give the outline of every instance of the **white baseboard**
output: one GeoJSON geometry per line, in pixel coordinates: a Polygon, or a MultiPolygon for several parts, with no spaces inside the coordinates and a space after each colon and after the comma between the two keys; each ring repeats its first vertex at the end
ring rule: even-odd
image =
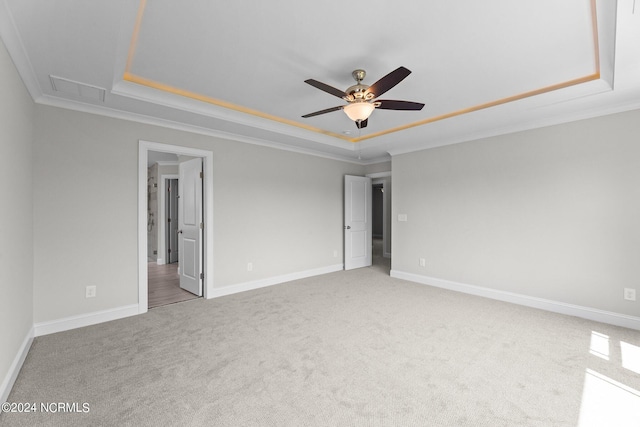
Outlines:
{"type": "Polygon", "coordinates": [[[6,402],[13,386],[19,373],[30,348],[34,338],[34,327],[31,327],[26,336],[11,365],[5,377],[0,385],[0,403],[6,402]]]}
{"type": "Polygon", "coordinates": [[[272,277],[263,279],[226,286],[218,288],[214,288],[213,292],[210,292],[207,298],[214,298],[270,286],[295,280],[316,276],[343,270],[344,268],[343,264],[337,264],[329,266],[272,277]]]}
{"type": "Polygon", "coordinates": [[[638,317],[581,306],[550,300],[504,291],[472,285],[395,270],[391,270],[390,275],[392,277],[427,285],[465,293],[521,305],[572,316],[628,328],[640,330],[640,317],[638,317]]]}
{"type": "Polygon", "coordinates": [[[36,337],[96,324],[127,317],[139,314],[138,304],[135,304],[126,306],[68,317],[51,321],[35,323],[34,328],[36,337]]]}
{"type": "Polygon", "coordinates": [[[157,258],[156,262],[158,266],[159,265],[164,265],[165,263],[163,259],[161,258],[157,258]]]}

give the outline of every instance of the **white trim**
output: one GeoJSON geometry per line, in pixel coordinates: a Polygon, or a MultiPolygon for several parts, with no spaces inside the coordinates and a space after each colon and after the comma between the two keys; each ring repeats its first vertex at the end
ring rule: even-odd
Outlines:
{"type": "Polygon", "coordinates": [[[204,272],[203,297],[208,298],[213,289],[214,283],[213,279],[214,275],[213,227],[213,153],[210,151],[187,147],[139,140],[138,190],[138,313],[148,312],[147,236],[147,163],[149,151],[165,152],[203,158],[204,184],[203,189],[204,195],[204,216],[205,220],[204,239],[204,272]]]}
{"type": "Polygon", "coordinates": [[[34,101],[40,99],[43,93],[30,60],[27,54],[23,42],[12,15],[5,1],[0,1],[0,36],[27,90],[34,101]]]}
{"type": "Polygon", "coordinates": [[[336,264],[329,266],[298,272],[247,282],[231,285],[213,289],[208,298],[213,298],[220,297],[237,293],[266,287],[287,282],[325,274],[340,271],[344,268],[343,264],[336,264]]]}
{"type": "Polygon", "coordinates": [[[124,111],[104,106],[90,104],[74,100],[59,98],[47,95],[43,95],[34,102],[38,104],[107,117],[124,120],[197,134],[266,147],[302,154],[360,165],[375,164],[390,160],[386,158],[376,158],[367,161],[350,158],[351,152],[346,156],[324,152],[308,148],[298,147],[254,137],[250,137],[214,129],[150,116],[142,114],[124,111]]]}
{"type": "Polygon", "coordinates": [[[307,140],[344,150],[353,152],[357,151],[355,145],[348,141],[294,126],[274,120],[240,112],[221,106],[192,99],[188,97],[123,80],[113,85],[111,93],[128,98],[163,106],[235,124],[274,133],[299,140],[307,140]]]}
{"type": "Polygon", "coordinates": [[[635,110],[640,108],[640,101],[630,95],[630,101],[623,100],[613,105],[606,105],[575,111],[564,115],[554,114],[532,121],[515,123],[507,126],[480,130],[464,135],[441,136],[430,142],[421,142],[417,147],[415,144],[403,145],[402,148],[390,147],[384,156],[370,159],[362,159],[352,158],[358,153],[350,151],[345,155],[341,155],[308,148],[298,147],[266,139],[246,136],[223,131],[151,116],[119,110],[113,108],[85,103],[79,101],[55,97],[42,93],[38,98],[33,98],[37,104],[55,107],[166,128],[261,146],[364,166],[385,162],[396,156],[430,149],[460,143],[542,128],[635,110]]]}
{"type": "Polygon", "coordinates": [[[366,174],[366,176],[372,178],[372,179],[376,179],[390,177],[392,176],[392,171],[388,171],[386,172],[380,172],[376,173],[366,174]]]}
{"type": "Polygon", "coordinates": [[[573,111],[571,114],[555,115],[552,114],[548,117],[542,118],[532,122],[518,123],[502,127],[496,127],[489,129],[481,130],[465,135],[459,135],[445,136],[419,147],[413,145],[400,148],[391,148],[388,152],[392,157],[455,144],[474,141],[527,131],[541,129],[562,124],[566,124],[589,119],[593,119],[619,113],[640,109],[640,101],[632,100],[633,101],[612,105],[605,105],[586,110],[573,111]]]}
{"type": "Polygon", "coordinates": [[[472,285],[395,270],[391,270],[390,275],[395,278],[406,280],[422,284],[469,294],[535,308],[543,310],[600,322],[633,329],[640,330],[640,317],[633,316],[587,307],[520,294],[472,285]]]}
{"type": "Polygon", "coordinates": [[[36,337],[64,331],[92,325],[119,319],[139,314],[138,313],[138,304],[131,305],[72,316],[50,321],[34,323],[34,334],[36,337]]]}
{"type": "Polygon", "coordinates": [[[13,361],[7,373],[0,386],[0,403],[6,402],[24,362],[32,344],[34,337],[34,327],[32,326],[28,332],[13,361]]]}
{"type": "Polygon", "coordinates": [[[178,166],[180,162],[176,161],[172,161],[174,160],[166,161],[158,160],[154,163],[156,163],[160,166],[178,166]]]}

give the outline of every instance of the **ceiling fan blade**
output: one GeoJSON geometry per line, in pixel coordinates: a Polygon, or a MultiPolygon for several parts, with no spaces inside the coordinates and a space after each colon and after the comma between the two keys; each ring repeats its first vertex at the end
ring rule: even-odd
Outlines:
{"type": "Polygon", "coordinates": [[[343,109],[343,106],[336,106],[338,107],[334,107],[323,110],[318,111],[304,115],[301,117],[306,118],[313,117],[318,115],[325,114],[330,112],[337,111],[343,109]]]}
{"type": "Polygon", "coordinates": [[[412,72],[406,68],[401,66],[395,70],[383,77],[367,89],[367,92],[372,93],[377,97],[381,95],[389,90],[399,83],[412,72]]]}
{"type": "Polygon", "coordinates": [[[381,104],[375,108],[393,110],[409,110],[418,111],[422,109],[425,104],[416,102],[395,100],[376,100],[381,104]]]}
{"type": "Polygon", "coordinates": [[[309,79],[304,82],[314,87],[337,97],[342,98],[346,95],[345,92],[326,84],[313,79],[309,79]]]}
{"type": "Polygon", "coordinates": [[[364,119],[366,120],[357,121],[355,122],[358,129],[361,129],[366,127],[368,123],[368,119],[364,119]]]}

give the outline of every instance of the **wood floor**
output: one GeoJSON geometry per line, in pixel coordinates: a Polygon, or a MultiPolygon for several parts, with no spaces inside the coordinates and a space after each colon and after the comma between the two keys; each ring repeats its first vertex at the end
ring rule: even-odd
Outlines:
{"type": "Polygon", "coordinates": [[[156,307],[198,298],[199,297],[179,287],[179,277],[177,271],[178,263],[171,264],[159,265],[154,262],[148,262],[148,309],[156,307]]]}

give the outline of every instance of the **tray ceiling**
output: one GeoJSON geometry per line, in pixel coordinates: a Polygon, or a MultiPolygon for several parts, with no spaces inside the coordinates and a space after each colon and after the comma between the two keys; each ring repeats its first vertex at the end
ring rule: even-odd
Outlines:
{"type": "Polygon", "coordinates": [[[313,3],[290,0],[271,2],[230,2],[149,0],[109,2],[6,0],[1,9],[0,33],[36,102],[106,114],[266,145],[366,163],[382,160],[390,153],[395,154],[638,107],[640,80],[638,50],[638,19],[631,0],[617,2],[584,0],[553,0],[519,1],[510,0],[431,2],[415,1],[392,2],[377,0],[357,5],[334,0],[313,3]],[[312,78],[343,90],[355,83],[350,73],[358,67],[367,71],[364,83],[369,85],[401,65],[413,73],[381,97],[426,103],[422,111],[374,110],[365,129],[360,129],[341,111],[305,119],[301,115],[346,103],[303,82],[312,78]],[[102,89],[106,92],[101,98],[81,96],[102,89]]]}

